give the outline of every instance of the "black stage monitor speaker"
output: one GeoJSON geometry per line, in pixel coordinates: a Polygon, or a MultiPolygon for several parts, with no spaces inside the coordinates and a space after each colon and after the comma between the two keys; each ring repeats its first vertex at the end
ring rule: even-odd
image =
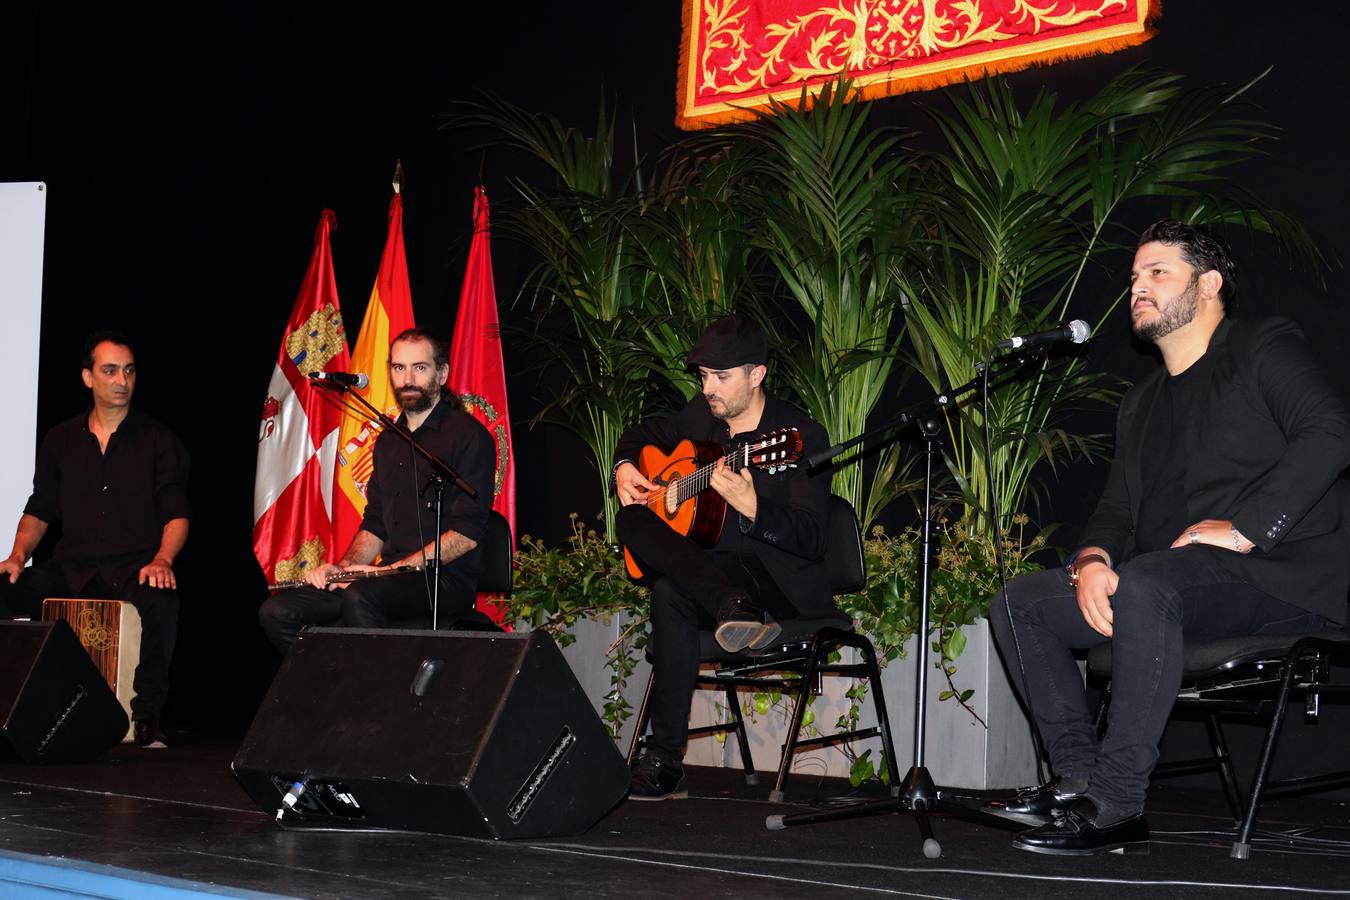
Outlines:
{"type": "Polygon", "coordinates": [[[121,741],[129,726],[127,716],[110,687],[66,622],[4,622],[0,622],[0,758],[26,763],[62,763],[90,761],[121,741]]]}
{"type": "Polygon", "coordinates": [[[281,822],[300,826],[379,827],[497,838],[518,838],[575,834],[587,830],[624,796],[629,776],[625,763],[551,637],[541,631],[523,635],[501,633],[313,628],[302,632],[281,667],[233,763],[234,772],[255,803],[271,812],[290,804],[281,822]]]}

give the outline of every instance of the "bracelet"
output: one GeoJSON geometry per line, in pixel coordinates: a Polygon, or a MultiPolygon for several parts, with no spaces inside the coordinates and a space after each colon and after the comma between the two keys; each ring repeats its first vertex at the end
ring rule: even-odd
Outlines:
{"type": "Polygon", "coordinates": [[[1230,523],[1230,532],[1233,544],[1234,552],[1243,553],[1247,552],[1242,549],[1242,544],[1243,538],[1236,528],[1236,526],[1230,523]]]}
{"type": "Polygon", "coordinates": [[[1076,587],[1079,582],[1082,567],[1089,563],[1094,561],[1099,562],[1110,567],[1106,558],[1100,554],[1094,553],[1076,557],[1068,566],[1068,576],[1070,584],[1076,587]]]}

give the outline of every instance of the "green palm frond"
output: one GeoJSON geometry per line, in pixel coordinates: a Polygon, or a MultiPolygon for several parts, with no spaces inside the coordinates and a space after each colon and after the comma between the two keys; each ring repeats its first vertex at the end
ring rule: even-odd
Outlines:
{"type": "MultiPolygon", "coordinates": [[[[1245,99],[1249,85],[1188,88],[1174,75],[1131,70],[1111,81],[1089,100],[1058,109],[1054,94],[1042,89],[1026,104],[1018,103],[1004,81],[988,80],[951,95],[949,108],[930,113],[945,146],[924,160],[919,214],[926,231],[895,271],[911,342],[906,359],[937,390],[966,382],[1000,337],[1067,318],[1088,265],[1099,265],[1133,239],[1119,224],[1129,209],[1163,200],[1188,218],[1268,230],[1308,262],[1318,260],[1311,238],[1290,219],[1251,202],[1231,185],[1232,167],[1263,150],[1276,130],[1252,115],[1245,99]]],[[[1077,359],[1004,385],[990,400],[993,446],[985,446],[983,410],[969,403],[949,412],[948,461],[970,512],[983,516],[995,495],[1006,516],[1017,514],[1034,495],[1036,470],[1101,452],[1102,437],[1076,434],[1066,427],[1068,411],[1112,399],[1114,389],[1077,359]]],[[[1087,307],[1100,326],[1119,298],[1087,307]]]]}

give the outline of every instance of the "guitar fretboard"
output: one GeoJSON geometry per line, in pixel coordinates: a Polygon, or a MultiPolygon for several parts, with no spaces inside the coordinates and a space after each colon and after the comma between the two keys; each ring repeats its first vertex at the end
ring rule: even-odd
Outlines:
{"type": "MultiPolygon", "coordinates": [[[[712,462],[701,467],[677,482],[677,505],[683,503],[709,487],[712,472],[716,469],[717,462],[712,462]]],[[[726,454],[720,459],[733,471],[738,471],[746,465],[750,451],[750,445],[745,445],[726,454]]]]}

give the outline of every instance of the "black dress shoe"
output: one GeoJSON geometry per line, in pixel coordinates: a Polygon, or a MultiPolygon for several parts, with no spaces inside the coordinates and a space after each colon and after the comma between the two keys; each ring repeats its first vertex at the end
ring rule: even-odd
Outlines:
{"type": "Polygon", "coordinates": [[[156,720],[137,720],[134,724],[133,740],[136,746],[148,749],[166,749],[168,745],[167,739],[156,720]]]}
{"type": "Polygon", "coordinates": [[[1125,854],[1147,854],[1149,850],[1149,829],[1142,813],[1101,827],[1092,821],[1097,814],[1096,806],[1088,798],[1080,798],[1067,812],[1057,816],[1050,822],[1019,834],[1012,844],[1014,848],[1039,853],[1056,855],[1085,856],[1109,852],[1125,854]]]}
{"type": "Polygon", "coordinates": [[[1057,778],[1041,786],[1021,789],[1014,798],[993,800],[986,804],[986,811],[1012,818],[1022,818],[1038,822],[1048,821],[1056,811],[1067,811],[1081,795],[1080,791],[1066,789],[1062,779],[1057,778]]]}
{"type": "Polygon", "coordinates": [[[673,799],[684,799],[688,797],[687,783],[682,765],[679,761],[673,761],[648,749],[634,764],[632,770],[628,798],[633,800],[654,801],[673,799]]]}
{"type": "Polygon", "coordinates": [[[763,649],[771,644],[781,632],[781,626],[775,622],[769,614],[745,602],[737,602],[719,610],[717,627],[714,633],[714,638],[722,649],[729,653],[739,652],[747,648],[755,650],[763,649]]]}

